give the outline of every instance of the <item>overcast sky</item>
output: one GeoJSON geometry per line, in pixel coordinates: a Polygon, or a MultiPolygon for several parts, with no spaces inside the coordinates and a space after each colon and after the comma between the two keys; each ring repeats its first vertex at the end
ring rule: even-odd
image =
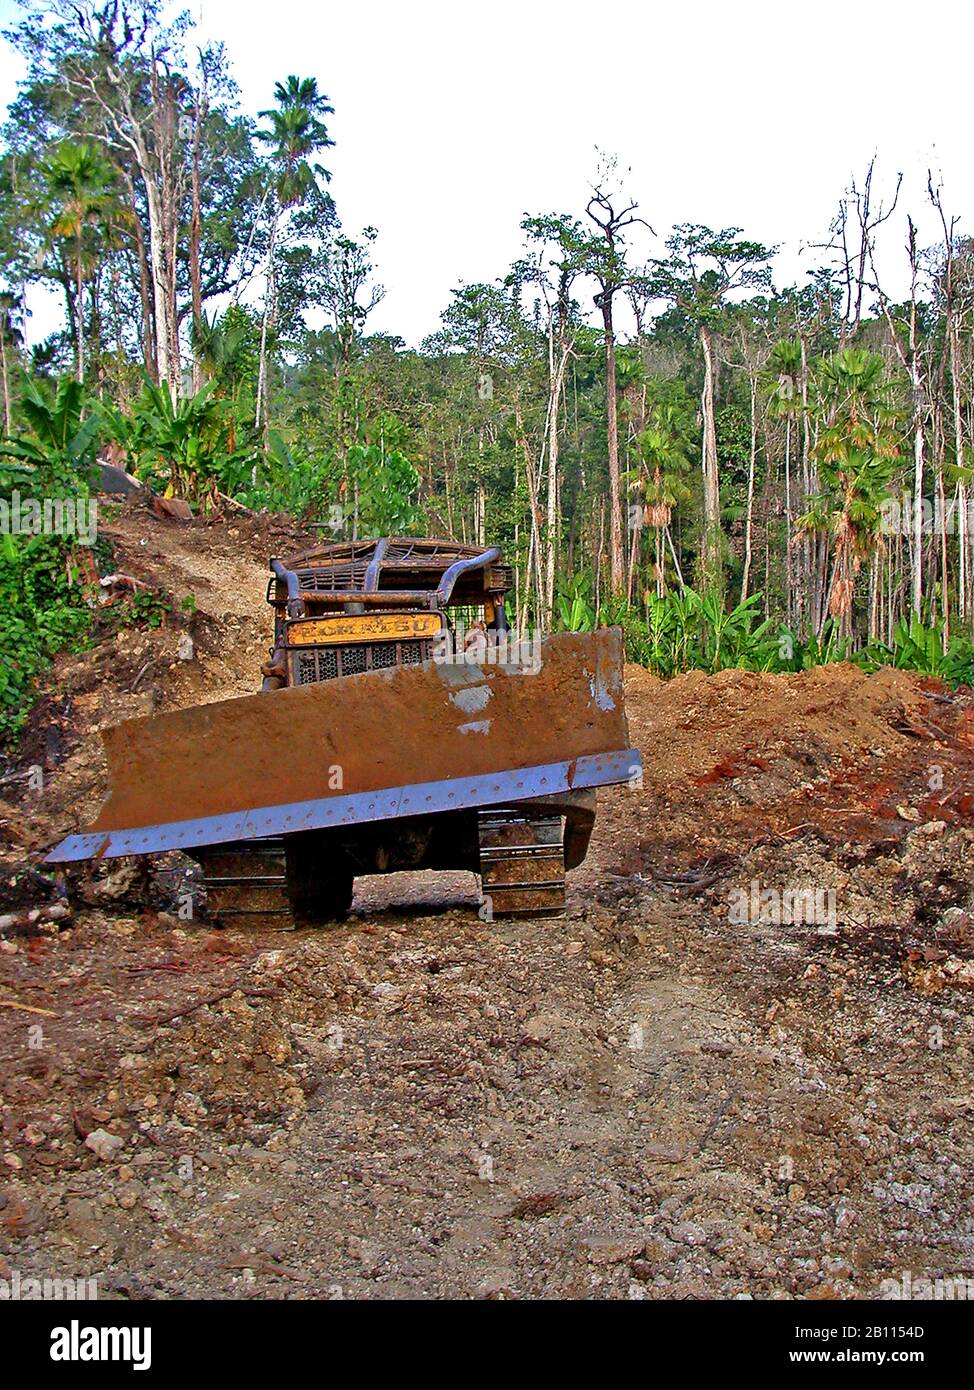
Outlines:
{"type": "MultiPolygon", "coordinates": [[[[972,21],[969,6],[937,0],[919,4],[849,0],[787,5],[754,0],[670,4],[532,0],[306,3],[301,0],[198,0],[188,6],[205,38],[225,40],[247,112],[270,105],[274,83],[291,72],[316,78],[333,103],[332,190],[346,230],[353,236],[369,223],[380,230],[374,256],[388,293],[369,325],[416,342],[435,328],[452,286],[501,276],[520,247],[519,222],[524,212],[583,211],[599,148],[617,155],[631,194],[661,238],[679,220],[741,226],[750,237],[784,246],[775,270],[778,285],[801,280],[812,258],[798,254],[803,242],[821,240],[847,181],[878,150],[880,178],[891,186],[899,169],[906,175],[901,209],[886,236],[883,269],[892,279],[901,267],[907,205],[930,241],[936,230],[924,206],[927,165],[942,171],[948,207],[974,215],[974,172],[969,148],[972,21]]],[[[0,99],[10,101],[20,72],[17,56],[0,45],[0,99]]],[[[0,16],[9,23],[17,5],[0,0],[0,16]]],[[[39,303],[30,337],[43,336],[39,303]]]]}

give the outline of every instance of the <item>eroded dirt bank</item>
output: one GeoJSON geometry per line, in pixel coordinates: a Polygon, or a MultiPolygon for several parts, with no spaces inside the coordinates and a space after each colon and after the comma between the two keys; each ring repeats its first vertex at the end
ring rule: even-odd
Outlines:
{"type": "MultiPolygon", "coordinates": [[[[0,1273],[97,1277],[102,1297],[875,1297],[884,1278],[974,1275],[971,1003],[974,998],[974,702],[903,675],[835,667],[797,677],[691,674],[665,685],[638,669],[628,672],[629,721],[647,768],[642,788],[604,793],[591,856],[574,876],[563,919],[486,925],[477,919],[475,880],[459,875],[360,882],[353,919],[330,932],[227,933],[180,921],[172,894],[179,871],[148,877],[118,862],[72,884],[72,915],[0,940],[0,1273]],[[780,921],[789,891],[815,889],[828,910],[818,921],[780,921]]],[[[64,658],[10,775],[43,763],[44,792],[14,779],[2,787],[3,912],[50,900],[32,868],[44,846],[96,810],[105,789],[95,729],[129,715],[251,692],[267,640],[263,560],[293,539],[284,522],[166,525],[133,507],[112,523],[120,568],[196,602],[196,612],[153,632],[127,630],[82,658],[64,658]]]]}

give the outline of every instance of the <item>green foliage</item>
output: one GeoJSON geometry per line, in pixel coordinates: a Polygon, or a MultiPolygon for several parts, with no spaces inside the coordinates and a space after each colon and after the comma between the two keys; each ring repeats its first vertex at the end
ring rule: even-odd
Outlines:
{"type": "Polygon", "coordinates": [[[780,669],[787,671],[809,670],[816,666],[850,660],[851,641],[841,635],[840,624],[833,618],[828,618],[820,634],[811,634],[803,641],[788,628],[782,628],[779,639],[780,669]]]}
{"type": "MultiPolygon", "coordinates": [[[[942,622],[925,625],[916,619],[896,623],[891,645],[874,642],[854,654],[836,619],[828,619],[821,633],[801,642],[786,627],[775,630],[770,620],[760,620],[762,595],[756,593],[732,609],[725,609],[716,594],[686,588],[682,592],[647,596],[644,617],[621,600],[607,602],[597,621],[623,627],[628,658],[667,678],[695,668],[711,673],[731,667],[782,673],[808,670],[820,665],[851,660],[872,671],[888,665],[955,684],[974,685],[974,642],[966,635],[954,635],[945,647],[942,622]]],[[[559,596],[559,626],[568,629],[570,610],[567,593],[559,596]]],[[[569,629],[589,630],[592,624],[569,629]]]]}
{"type": "Polygon", "coordinates": [[[334,109],[313,78],[300,79],[291,74],[284,83],[276,83],[274,94],[276,106],[259,114],[270,124],[257,132],[257,138],[270,148],[274,174],[274,191],[281,208],[293,207],[312,196],[317,189],[319,178],[330,179],[328,171],[310,160],[316,151],[334,145],[322,118],[333,113],[334,109]]]}
{"type": "Polygon", "coordinates": [[[800,339],[785,338],[778,341],[773,347],[769,357],[767,367],[762,377],[762,383],[768,398],[768,412],[774,418],[790,419],[798,414],[802,405],[800,377],[802,362],[802,351],[800,339]]]}
{"type": "Polygon", "coordinates": [[[269,434],[269,449],[266,461],[261,470],[262,480],[260,484],[239,494],[248,505],[261,505],[272,511],[280,511],[311,520],[319,520],[328,516],[328,509],[337,496],[338,479],[336,466],[332,457],[309,449],[301,444],[288,445],[278,431],[272,429],[269,434]]]}
{"type": "Polygon", "coordinates": [[[232,494],[246,486],[256,459],[255,443],[249,431],[238,444],[239,423],[231,401],[217,394],[217,381],[210,381],[194,395],[174,400],[167,383],[156,385],[147,379],[130,413],[108,407],[103,412],[106,430],[128,453],[137,476],[159,492],[197,502],[217,490],[232,494]]]}
{"type": "Polygon", "coordinates": [[[679,592],[646,595],[644,614],[620,599],[606,601],[598,616],[598,622],[623,627],[627,657],[665,678],[696,668],[710,673],[733,667],[760,670],[782,669],[781,644],[770,620],[760,618],[762,595],[756,594],[728,610],[715,592],[700,593],[688,586],[679,592]]]}
{"type": "Polygon", "coordinates": [[[109,612],[119,628],[136,627],[140,628],[157,629],[177,615],[194,616],[197,607],[194,594],[186,595],[177,605],[172,595],[163,588],[141,588],[136,590],[126,602],[115,605],[109,612]]]}
{"type": "Polygon", "coordinates": [[[945,645],[942,621],[926,625],[913,616],[909,621],[901,620],[894,625],[891,645],[875,642],[870,644],[856,657],[869,671],[888,665],[922,675],[937,678],[951,684],[974,685],[974,643],[967,634],[953,635],[945,645]]]}
{"type": "Polygon", "coordinates": [[[25,725],[38,680],[56,653],[65,647],[78,650],[84,648],[91,627],[92,611],[83,600],[78,584],[70,581],[70,547],[59,537],[0,535],[0,648],[5,656],[0,666],[0,746],[12,743],[25,725]]]}
{"type": "Polygon", "coordinates": [[[86,481],[104,433],[104,422],[97,411],[84,416],[90,405],[85,387],[73,379],[63,379],[51,390],[25,376],[18,411],[27,427],[16,432],[13,438],[0,442],[0,484],[4,477],[3,456],[13,460],[15,475],[7,465],[7,477],[30,475],[39,493],[49,497],[87,496],[86,481]]]}
{"type": "Polygon", "coordinates": [[[252,398],[256,389],[259,358],[260,327],[252,314],[237,304],[231,304],[222,316],[209,319],[204,312],[201,320],[191,327],[191,341],[203,374],[217,382],[216,395],[228,397],[235,405],[243,396],[248,407],[247,414],[252,414],[252,398]]]}
{"type": "Polygon", "coordinates": [[[768,288],[771,282],[769,260],[776,249],[742,238],[741,229],[732,227],[715,231],[701,224],[685,223],[675,227],[665,244],[670,254],[666,260],[655,260],[650,264],[648,278],[653,294],[668,298],[694,324],[715,328],[721,323],[725,297],[731,290],[768,288]]]}
{"type": "Polygon", "coordinates": [[[576,576],[557,592],[555,597],[556,625],[557,630],[575,632],[591,632],[597,624],[597,613],[591,601],[592,578],[588,571],[576,576]]]}
{"type": "Polygon", "coordinates": [[[153,629],[159,628],[174,611],[171,597],[164,589],[137,589],[133,594],[130,602],[118,609],[120,626],[135,626],[153,629]]]}
{"type": "Polygon", "coordinates": [[[650,407],[646,426],[637,438],[640,466],[626,474],[631,492],[638,494],[644,507],[650,512],[645,524],[667,524],[673,508],[689,500],[692,493],[687,481],[692,467],[688,455],[689,442],[677,406],[669,405],[650,407]]]}
{"type": "Polygon", "coordinates": [[[374,443],[365,441],[355,444],[347,452],[347,467],[351,484],[357,533],[364,535],[407,534],[416,529],[422,515],[416,496],[420,480],[418,472],[403,452],[397,448],[387,448],[384,439],[374,443]]]}
{"type": "MultiPolygon", "coordinates": [[[[0,534],[0,647],[5,659],[0,665],[0,744],[14,739],[24,726],[37,681],[58,650],[83,647],[91,626],[92,612],[85,600],[73,560],[76,546],[72,535],[12,534],[5,531],[0,534]]],[[[84,387],[74,380],[63,380],[49,390],[26,378],[19,403],[20,426],[14,438],[0,443],[0,498],[9,517],[14,491],[36,498],[86,505],[88,498],[88,477],[100,439],[98,414],[84,415],[90,404],[84,387]]]]}

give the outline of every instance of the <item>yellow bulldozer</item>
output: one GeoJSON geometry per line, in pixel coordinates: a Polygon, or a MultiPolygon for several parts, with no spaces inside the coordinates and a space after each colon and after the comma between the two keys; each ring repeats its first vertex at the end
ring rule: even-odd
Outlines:
{"type": "Polygon", "coordinates": [[[271,563],[267,597],[273,613],[273,644],[258,694],[126,722],[105,732],[112,793],[92,827],[61,842],[47,858],[55,863],[182,851],[202,864],[210,915],[223,925],[316,925],[342,919],[351,907],[354,877],[410,869],[469,869],[481,876],[484,916],[556,914],[564,905],[565,873],[585,858],[595,816],[596,787],[633,780],[640,771],[639,753],[629,747],[622,695],[623,637],[617,629],[516,638],[506,605],[513,577],[499,550],[431,539],[385,538],[324,544],[271,563]]]}

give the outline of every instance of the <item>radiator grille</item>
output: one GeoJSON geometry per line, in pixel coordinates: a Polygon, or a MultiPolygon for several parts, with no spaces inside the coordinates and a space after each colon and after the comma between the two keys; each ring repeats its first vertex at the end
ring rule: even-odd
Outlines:
{"type": "Polygon", "coordinates": [[[315,683],[377,669],[389,668],[398,665],[413,665],[431,659],[433,644],[430,639],[395,642],[363,643],[317,648],[305,648],[292,655],[294,683],[300,685],[315,683]]]}

